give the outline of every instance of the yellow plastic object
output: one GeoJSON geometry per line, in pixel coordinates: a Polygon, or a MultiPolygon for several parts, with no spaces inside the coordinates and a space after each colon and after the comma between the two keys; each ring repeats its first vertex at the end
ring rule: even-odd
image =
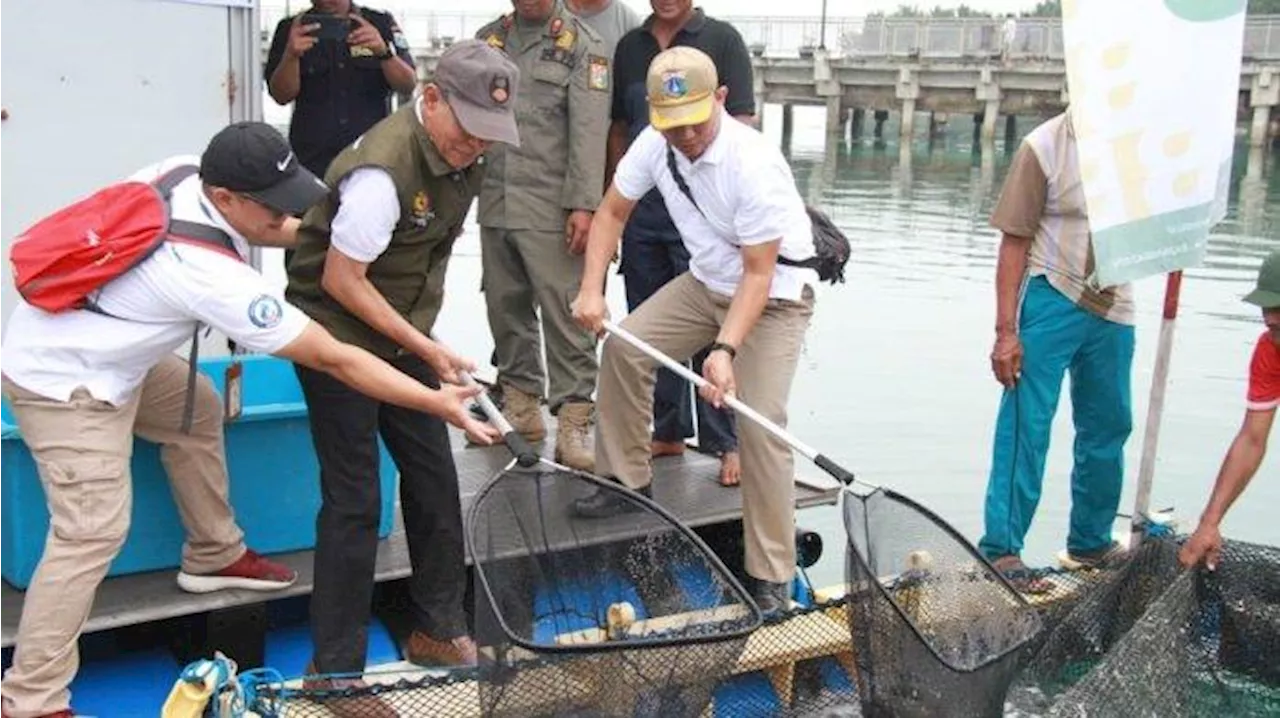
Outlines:
{"type": "Polygon", "coordinates": [[[162,718],[201,718],[208,703],[215,690],[217,678],[216,664],[212,661],[205,661],[196,670],[198,681],[190,681],[186,673],[176,681],[172,690],[165,702],[161,714],[162,718]]]}

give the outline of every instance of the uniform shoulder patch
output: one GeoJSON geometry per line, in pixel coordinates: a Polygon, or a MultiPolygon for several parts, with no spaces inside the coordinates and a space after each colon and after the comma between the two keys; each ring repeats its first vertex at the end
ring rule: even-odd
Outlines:
{"type": "Polygon", "coordinates": [[[261,294],[252,301],[248,308],[248,318],[253,325],[263,329],[269,329],[278,325],[282,321],[283,311],[280,303],[275,297],[265,294],[261,294]]]}
{"type": "Polygon", "coordinates": [[[608,58],[598,55],[588,55],[589,75],[589,80],[588,84],[591,89],[602,91],[608,91],[610,87],[610,68],[608,58]]]}

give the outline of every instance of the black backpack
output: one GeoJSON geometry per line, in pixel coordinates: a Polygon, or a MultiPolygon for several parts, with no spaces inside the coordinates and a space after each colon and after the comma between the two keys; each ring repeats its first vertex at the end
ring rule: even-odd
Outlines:
{"type": "MultiPolygon", "coordinates": [[[[835,225],[826,214],[811,205],[805,204],[805,209],[811,221],[815,256],[804,260],[798,261],[779,255],[777,261],[782,264],[813,269],[817,272],[820,280],[833,284],[845,282],[844,269],[851,255],[851,245],[848,239],[835,225]]],[[[699,212],[705,216],[678,169],[671,145],[666,146],[668,168],[680,190],[699,212]]]]}

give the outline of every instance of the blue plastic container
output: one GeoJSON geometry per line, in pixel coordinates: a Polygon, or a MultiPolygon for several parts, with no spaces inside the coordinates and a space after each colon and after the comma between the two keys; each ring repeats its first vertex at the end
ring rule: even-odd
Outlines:
{"type": "MultiPolygon", "coordinates": [[[[291,362],[268,356],[243,356],[243,415],[225,428],[231,502],[248,546],[263,554],[313,549],[315,542],[315,522],[320,503],[319,472],[301,391],[291,362]]],[[[16,588],[26,588],[42,554],[49,520],[46,502],[36,468],[6,403],[0,416],[2,439],[0,466],[0,575],[16,588]]],[[[184,534],[160,459],[158,446],[136,438],[132,462],[133,496],[130,535],[107,575],[121,575],[179,567],[184,534]]],[[[393,523],[397,491],[395,465],[380,442],[380,472],[382,508],[379,536],[389,536],[393,523]]],[[[201,359],[200,366],[221,393],[229,357],[201,359]]]]}

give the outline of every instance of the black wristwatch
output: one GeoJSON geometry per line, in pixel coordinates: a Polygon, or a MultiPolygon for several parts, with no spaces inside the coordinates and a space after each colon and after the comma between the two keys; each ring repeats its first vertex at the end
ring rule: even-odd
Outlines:
{"type": "Polygon", "coordinates": [[[392,48],[390,45],[387,45],[384,53],[374,57],[380,61],[384,61],[392,58],[396,56],[396,52],[392,48]]]}
{"type": "Polygon", "coordinates": [[[736,359],[736,349],[732,345],[717,341],[710,345],[708,352],[708,354],[718,350],[724,351],[729,355],[731,360],[736,359]]]}

